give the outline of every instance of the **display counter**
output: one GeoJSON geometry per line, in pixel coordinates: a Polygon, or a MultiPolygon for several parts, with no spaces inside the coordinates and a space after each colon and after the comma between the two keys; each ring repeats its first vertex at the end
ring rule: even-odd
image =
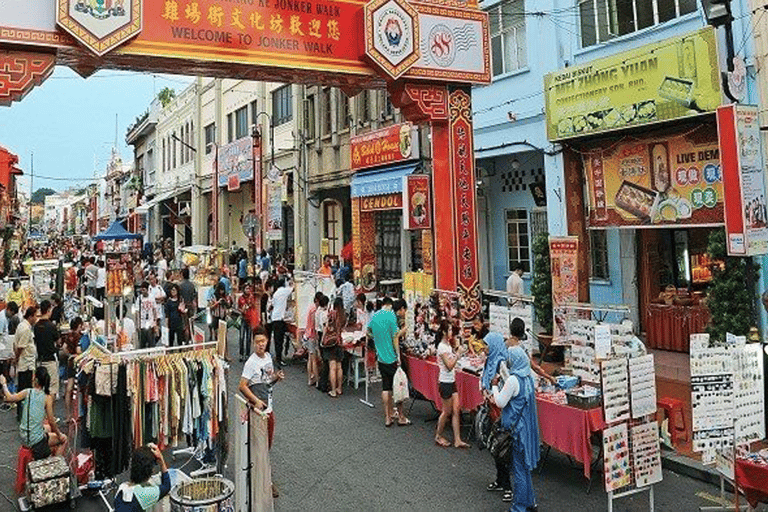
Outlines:
{"type": "MultiPolygon", "coordinates": [[[[439,366],[433,358],[427,360],[405,355],[405,362],[407,366],[408,377],[412,387],[433,403],[437,409],[441,411],[442,401],[439,392],[439,366]]],[[[456,385],[459,396],[462,411],[471,411],[476,409],[483,403],[484,399],[480,389],[479,377],[463,371],[456,371],[456,385]]]]}
{"type": "Polygon", "coordinates": [[[671,305],[650,303],[646,306],[643,320],[643,324],[647,339],[646,344],[648,348],[684,352],[688,352],[690,335],[705,332],[706,326],[710,319],[710,313],[705,304],[681,305],[675,304],[671,305]]]}

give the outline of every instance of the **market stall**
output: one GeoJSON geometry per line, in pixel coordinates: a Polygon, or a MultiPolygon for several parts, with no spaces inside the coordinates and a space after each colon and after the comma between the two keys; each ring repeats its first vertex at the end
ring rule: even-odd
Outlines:
{"type": "Polygon", "coordinates": [[[182,248],[181,250],[182,254],[181,259],[182,263],[190,268],[190,278],[196,285],[198,296],[198,306],[204,306],[207,302],[207,298],[211,288],[219,281],[222,265],[224,265],[226,256],[226,251],[213,246],[195,245],[182,248]]]}
{"type": "MultiPolygon", "coordinates": [[[[424,359],[411,356],[405,356],[405,362],[407,366],[410,383],[414,389],[434,404],[437,410],[441,410],[442,402],[439,392],[439,367],[434,356],[424,359]]],[[[472,411],[478,408],[483,402],[484,398],[481,392],[480,381],[478,374],[468,372],[460,369],[456,374],[456,386],[461,406],[463,411],[472,411]]]]}
{"type": "MultiPolygon", "coordinates": [[[[58,259],[49,259],[47,260],[28,260],[23,263],[24,271],[30,278],[27,283],[22,282],[22,288],[26,288],[28,292],[27,297],[31,300],[38,302],[44,299],[48,299],[55,291],[56,276],[60,263],[58,259]]],[[[63,269],[69,268],[72,263],[63,263],[63,269]]]]}

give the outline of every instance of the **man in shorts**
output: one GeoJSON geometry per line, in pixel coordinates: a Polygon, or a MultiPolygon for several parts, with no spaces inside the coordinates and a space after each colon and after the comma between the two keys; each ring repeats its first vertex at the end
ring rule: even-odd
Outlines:
{"type": "MultiPolygon", "coordinates": [[[[393,309],[393,302],[391,298],[385,297],[382,302],[382,308],[373,315],[368,325],[368,335],[373,339],[377,354],[378,366],[382,380],[382,401],[385,414],[385,426],[390,427],[393,423],[394,406],[398,408],[398,425],[405,426],[412,424],[405,416],[402,403],[394,404],[392,395],[394,375],[400,363],[399,338],[398,323],[396,315],[393,309]]],[[[404,308],[404,302],[397,301],[399,305],[404,308]]]]}

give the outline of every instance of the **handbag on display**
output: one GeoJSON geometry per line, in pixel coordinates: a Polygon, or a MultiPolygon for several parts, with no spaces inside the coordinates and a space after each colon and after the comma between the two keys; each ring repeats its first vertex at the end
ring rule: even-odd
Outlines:
{"type": "Polygon", "coordinates": [[[60,456],[56,456],[30,462],[27,467],[27,497],[34,508],[39,508],[50,505],[65,502],[70,499],[70,473],[69,468],[64,458],[60,456]]]}

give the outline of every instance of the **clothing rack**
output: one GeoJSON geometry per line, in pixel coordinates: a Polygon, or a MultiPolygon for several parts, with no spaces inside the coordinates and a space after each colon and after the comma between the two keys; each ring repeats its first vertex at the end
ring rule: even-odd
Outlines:
{"type": "Polygon", "coordinates": [[[137,349],[129,351],[110,353],[111,356],[116,356],[121,359],[129,359],[135,357],[140,357],[146,355],[163,355],[170,352],[181,351],[186,351],[195,352],[217,347],[218,342],[214,341],[199,344],[175,346],[171,347],[160,346],[142,349],[137,349]]]}

